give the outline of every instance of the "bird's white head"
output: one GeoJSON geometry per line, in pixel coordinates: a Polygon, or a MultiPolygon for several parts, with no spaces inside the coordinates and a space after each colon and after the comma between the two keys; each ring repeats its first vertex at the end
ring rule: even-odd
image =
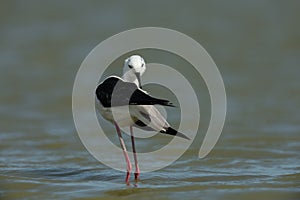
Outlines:
{"type": "Polygon", "coordinates": [[[137,55],[133,55],[131,56],[125,60],[123,70],[123,79],[126,81],[135,83],[137,86],[141,88],[141,82],[140,77],[142,76],[146,69],[146,65],[144,60],[141,56],[137,55]]]}

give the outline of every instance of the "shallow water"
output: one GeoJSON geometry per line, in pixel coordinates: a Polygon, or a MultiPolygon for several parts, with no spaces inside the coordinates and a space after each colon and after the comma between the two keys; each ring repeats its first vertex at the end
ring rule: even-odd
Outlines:
{"type": "MultiPolygon", "coordinates": [[[[267,1],[235,2],[227,2],[212,1],[208,3],[175,4],[168,2],[154,5],[148,2],[131,4],[123,3],[94,2],[86,5],[83,1],[52,1],[40,3],[33,1],[10,1],[0,7],[0,34],[2,42],[0,48],[0,85],[1,89],[0,152],[0,199],[169,199],[300,199],[300,120],[299,65],[300,51],[298,18],[300,14],[297,10],[300,4],[292,1],[286,3],[275,1],[270,6],[267,1]],[[124,30],[141,26],[159,26],[171,28],[186,33],[202,44],[214,59],[224,79],[228,101],[228,109],[226,123],[221,137],[213,151],[202,160],[197,157],[203,135],[208,126],[209,114],[209,97],[201,81],[203,92],[198,92],[201,99],[201,126],[199,134],[188,151],[177,161],[168,167],[154,172],[141,174],[141,181],[130,186],[124,184],[125,174],[102,165],[88,153],[80,141],[73,122],[71,110],[71,97],[74,78],[81,62],[90,50],[101,41],[112,35],[124,30]]],[[[172,56],[160,52],[140,51],[148,61],[163,62],[180,68],[179,62],[172,56]]],[[[160,143],[161,137],[137,143],[137,149],[145,151],[152,146],[160,143]]],[[[115,134],[112,126],[106,123],[109,134],[115,134]]],[[[111,67],[112,71],[119,73],[117,67],[111,67]]],[[[177,118],[171,117],[171,122],[176,124],[177,118]]]]}

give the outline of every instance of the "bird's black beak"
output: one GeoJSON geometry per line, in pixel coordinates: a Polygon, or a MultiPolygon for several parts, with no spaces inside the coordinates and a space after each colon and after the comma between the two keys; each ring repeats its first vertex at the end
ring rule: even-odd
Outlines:
{"type": "Polygon", "coordinates": [[[141,79],[140,73],[135,73],[138,80],[139,85],[139,89],[140,87],[142,90],[141,79]]]}

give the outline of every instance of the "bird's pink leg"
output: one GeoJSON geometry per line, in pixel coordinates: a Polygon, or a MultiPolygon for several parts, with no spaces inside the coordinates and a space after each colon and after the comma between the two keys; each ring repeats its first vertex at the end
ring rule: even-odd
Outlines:
{"type": "Polygon", "coordinates": [[[130,126],[131,138],[132,144],[132,148],[134,156],[135,166],[136,169],[135,174],[135,180],[137,181],[139,178],[140,172],[138,164],[136,152],[134,139],[133,128],[134,127],[130,126]]]}
{"type": "Polygon", "coordinates": [[[130,175],[132,168],[129,158],[126,148],[124,141],[122,137],[121,131],[119,127],[116,122],[114,123],[119,137],[120,144],[123,150],[123,152],[127,165],[127,175],[125,180],[128,185],[129,185],[129,181],[130,175]]]}

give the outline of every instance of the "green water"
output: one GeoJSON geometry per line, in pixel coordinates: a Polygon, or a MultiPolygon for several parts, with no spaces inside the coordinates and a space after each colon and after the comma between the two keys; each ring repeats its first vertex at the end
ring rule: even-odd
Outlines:
{"type": "MultiPolygon", "coordinates": [[[[299,199],[300,193],[300,78],[300,42],[299,11],[300,3],[296,1],[234,1],[180,2],[166,1],[154,3],[147,1],[117,2],[99,1],[2,1],[0,8],[0,89],[1,93],[0,148],[0,199],[181,199],[299,199]],[[124,182],[125,174],[104,166],[90,155],[79,140],[72,118],[71,101],[73,82],[79,66],[91,49],[104,39],[124,30],[144,26],[156,26],[174,29],[189,35],[202,44],[214,59],[223,77],[227,93],[228,107],[226,122],[222,135],[213,151],[205,159],[198,159],[197,155],[209,118],[209,99],[206,89],[200,95],[203,100],[201,104],[201,126],[198,136],[190,148],[179,160],[168,167],[154,172],[141,174],[141,181],[136,185],[126,186],[124,182]]],[[[142,52],[146,60],[166,63],[178,67],[178,63],[168,54],[142,52]]],[[[160,141],[150,140],[138,143],[136,148],[146,152],[148,146],[154,145],[160,141]]],[[[112,126],[106,124],[111,134],[115,134],[112,126]]],[[[176,116],[170,122],[176,122],[176,116]]]]}

